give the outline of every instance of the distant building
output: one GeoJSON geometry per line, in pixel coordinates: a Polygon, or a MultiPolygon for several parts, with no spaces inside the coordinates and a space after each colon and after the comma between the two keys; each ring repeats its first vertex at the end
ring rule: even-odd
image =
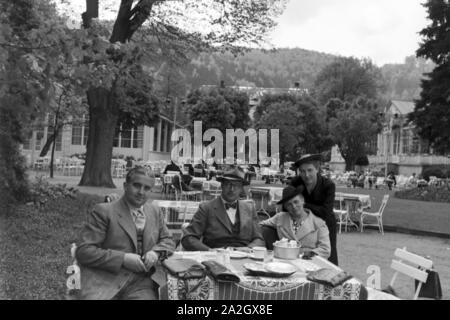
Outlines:
{"type": "MultiPolygon", "coordinates": [[[[113,156],[133,156],[135,160],[142,159],[143,161],[170,160],[172,145],[170,140],[174,125],[173,121],[167,116],[161,115],[158,124],[154,127],[144,126],[140,126],[132,128],[117,128],[113,144],[113,156]]],[[[75,154],[81,154],[86,152],[86,146],[89,130],[88,119],[84,118],[80,124],[76,125],[66,125],[56,139],[55,154],[55,159],[69,157],[75,154]]],[[[26,158],[29,166],[37,159],[47,139],[52,133],[51,127],[47,124],[52,123],[52,119],[47,115],[44,120],[33,130],[31,134],[22,146],[22,153],[26,158]]],[[[182,128],[178,123],[176,128],[182,128]]],[[[50,150],[47,155],[50,156],[50,150]]]]}
{"type": "MultiPolygon", "coordinates": [[[[407,117],[409,113],[413,112],[415,106],[413,102],[405,101],[392,100],[383,113],[384,119],[382,132],[377,137],[377,150],[376,155],[368,156],[370,168],[379,169],[387,168],[388,172],[392,171],[396,173],[409,176],[413,173],[421,173],[424,166],[435,165],[450,165],[450,156],[446,156],[434,154],[433,150],[427,141],[420,138],[417,134],[416,129],[414,124],[408,121],[407,117]]],[[[337,147],[333,147],[331,165],[335,170],[344,171],[345,165],[337,147]]]]}

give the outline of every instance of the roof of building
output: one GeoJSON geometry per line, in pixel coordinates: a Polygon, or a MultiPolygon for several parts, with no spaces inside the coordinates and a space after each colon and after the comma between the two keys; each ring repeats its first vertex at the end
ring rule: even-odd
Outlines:
{"type": "Polygon", "coordinates": [[[393,106],[398,110],[400,115],[406,115],[414,111],[415,106],[414,102],[410,101],[406,101],[392,100],[391,103],[391,107],[393,106]]]}

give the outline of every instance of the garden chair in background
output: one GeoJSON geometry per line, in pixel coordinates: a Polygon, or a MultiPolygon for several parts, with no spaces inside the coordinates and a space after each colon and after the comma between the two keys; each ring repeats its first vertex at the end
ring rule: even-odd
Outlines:
{"type": "Polygon", "coordinates": [[[376,226],[378,227],[380,232],[384,235],[384,232],[382,219],[383,213],[386,207],[387,203],[389,199],[389,195],[388,194],[384,195],[384,196],[378,212],[370,212],[362,211],[361,213],[360,222],[361,232],[363,232],[364,226],[376,226]],[[364,219],[368,217],[372,217],[370,218],[376,219],[377,223],[373,223],[369,224],[368,223],[364,223],[364,219]]]}
{"type": "Polygon", "coordinates": [[[175,175],[173,178],[172,182],[175,192],[176,201],[189,200],[196,201],[200,201],[202,197],[202,191],[196,190],[183,190],[182,183],[182,179],[180,175],[175,175]]]}

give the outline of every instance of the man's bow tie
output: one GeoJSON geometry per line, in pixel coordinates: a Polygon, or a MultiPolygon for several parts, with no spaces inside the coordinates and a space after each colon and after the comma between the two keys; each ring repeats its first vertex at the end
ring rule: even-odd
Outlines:
{"type": "Polygon", "coordinates": [[[225,209],[227,210],[231,208],[236,209],[237,207],[237,201],[236,201],[232,203],[230,203],[226,202],[225,205],[225,209]]]}

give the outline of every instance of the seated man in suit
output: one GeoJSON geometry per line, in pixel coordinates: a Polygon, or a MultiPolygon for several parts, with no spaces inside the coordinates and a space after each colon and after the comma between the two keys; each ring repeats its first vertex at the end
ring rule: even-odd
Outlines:
{"type": "Polygon", "coordinates": [[[205,202],[200,205],[191,222],[185,230],[181,243],[186,250],[193,251],[204,251],[216,248],[233,247],[238,247],[243,250],[248,250],[252,247],[265,245],[258,223],[258,218],[253,203],[238,200],[243,189],[244,181],[244,173],[236,167],[235,169],[225,172],[223,176],[217,179],[221,182],[222,191],[221,196],[208,202],[205,202]]]}
{"type": "Polygon", "coordinates": [[[129,170],[124,183],[124,194],[120,199],[107,203],[97,204],[88,217],[82,233],[82,240],[76,251],[76,258],[81,268],[81,299],[135,299],[146,300],[157,299],[156,288],[151,276],[155,276],[157,262],[173,252],[175,247],[166,225],[162,214],[157,207],[147,202],[151,189],[154,184],[154,179],[147,176],[145,168],[137,167],[129,170]]]}
{"type": "MultiPolygon", "coordinates": [[[[318,255],[324,258],[329,258],[331,250],[329,236],[329,232],[324,220],[316,216],[308,209],[304,208],[305,201],[302,193],[305,187],[301,185],[297,188],[290,186],[284,188],[282,198],[277,204],[283,205],[283,211],[278,213],[271,218],[260,223],[263,228],[268,227],[275,228],[278,239],[286,238],[289,240],[295,240],[301,244],[301,252],[306,256],[310,256],[314,254],[318,255]]],[[[273,243],[274,239],[271,239],[267,246],[270,250],[273,243]]]]}

